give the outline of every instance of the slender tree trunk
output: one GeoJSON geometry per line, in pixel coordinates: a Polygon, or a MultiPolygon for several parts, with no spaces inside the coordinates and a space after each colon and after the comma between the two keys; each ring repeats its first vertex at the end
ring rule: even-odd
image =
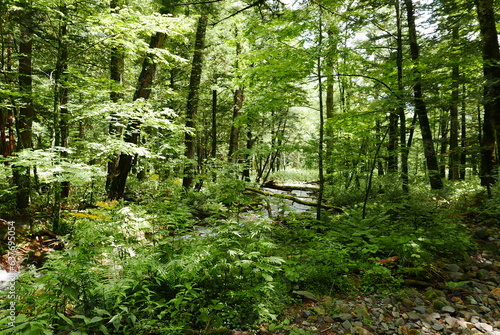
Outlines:
{"type": "MultiPolygon", "coordinates": [[[[316,220],[321,220],[322,216],[322,207],[324,188],[324,169],[323,165],[324,153],[324,114],[323,93],[322,70],[322,66],[321,57],[318,57],[317,62],[318,87],[319,101],[319,132],[318,159],[318,164],[319,186],[318,196],[317,203],[316,220]]],[[[321,52],[323,42],[322,33],[323,35],[322,23],[323,25],[322,19],[320,16],[319,27],[319,38],[318,45],[321,52]]]]}
{"type": "Polygon", "coordinates": [[[439,173],[439,168],[434,146],[432,133],[429,122],[426,105],[423,96],[421,74],[418,69],[419,53],[419,46],[417,41],[417,37],[414,14],[413,5],[412,0],[405,0],[407,11],[407,15],[409,31],[410,48],[411,58],[417,66],[417,68],[414,73],[416,78],[414,84],[414,98],[415,110],[418,116],[420,128],[422,136],[424,148],[424,152],[429,176],[430,185],[432,189],[440,189],[443,187],[443,183],[439,173]]]}
{"type": "MultiPolygon", "coordinates": [[[[30,28],[31,22],[30,6],[24,3],[26,12],[23,18],[23,23],[20,30],[19,53],[19,88],[22,95],[21,100],[22,102],[19,108],[19,112],[16,119],[16,124],[18,139],[17,150],[32,149],[32,126],[35,113],[33,104],[32,87],[32,55],[33,49],[32,32],[30,28]]],[[[29,206],[30,202],[31,184],[29,168],[16,166],[13,169],[14,182],[17,187],[17,209],[24,210],[29,206]]]]}
{"type": "Polygon", "coordinates": [[[240,112],[243,105],[244,93],[243,88],[239,88],[234,91],[234,101],[233,108],[232,123],[230,133],[229,143],[228,160],[232,160],[233,162],[237,161],[235,154],[239,148],[239,139],[240,127],[237,123],[239,122],[240,112]]]}
{"type": "MultiPolygon", "coordinates": [[[[110,68],[110,78],[111,82],[110,99],[113,103],[117,103],[124,98],[121,90],[122,88],[124,76],[124,69],[125,55],[123,49],[117,46],[112,46],[110,54],[110,60],[109,64],[110,68]]],[[[112,180],[116,173],[116,169],[119,162],[119,156],[110,157],[107,168],[106,190],[109,191],[112,180]]],[[[111,116],[111,120],[109,126],[109,134],[113,136],[120,136],[122,130],[115,126],[116,121],[118,121],[115,112],[111,116]]],[[[116,10],[120,5],[122,0],[110,0],[110,7],[111,11],[116,10]]]]}
{"type": "MultiPolygon", "coordinates": [[[[125,192],[126,181],[131,170],[134,157],[134,155],[123,153],[120,155],[118,164],[110,184],[110,189],[108,195],[108,199],[118,199],[122,198],[125,192]]],[[[156,71],[156,65],[153,53],[148,53],[143,60],[141,72],[139,76],[137,89],[134,94],[134,100],[143,99],[147,100],[149,98],[151,91],[151,87],[156,71]]],[[[128,124],[126,133],[124,136],[124,140],[129,143],[136,144],[138,143],[140,122],[136,120],[128,124]]],[[[150,49],[161,48],[165,38],[165,33],[158,32],[150,38],[151,40],[149,45],[150,49]]]]}
{"type": "Polygon", "coordinates": [[[325,155],[326,167],[325,171],[327,175],[333,174],[333,164],[332,160],[334,143],[333,138],[333,125],[332,125],[334,117],[334,63],[335,41],[336,37],[331,27],[328,30],[328,39],[329,51],[326,60],[326,69],[327,73],[326,76],[327,80],[326,87],[326,122],[325,126],[326,140],[326,148],[325,155]]]}
{"type": "Polygon", "coordinates": [[[439,166],[439,170],[441,178],[446,178],[446,155],[448,147],[448,130],[449,118],[445,110],[441,110],[440,117],[439,128],[439,138],[440,136],[439,143],[440,149],[439,166]]]}
{"type": "MultiPolygon", "coordinates": [[[[69,135],[69,115],[67,107],[68,99],[68,92],[66,80],[68,67],[68,53],[66,41],[67,35],[67,25],[65,21],[67,14],[67,8],[64,6],[58,9],[61,14],[59,18],[58,48],[58,52],[54,74],[54,106],[53,110],[54,118],[54,148],[63,148],[60,153],[61,158],[67,157],[67,152],[63,149],[68,147],[69,135]]],[[[59,232],[60,222],[61,201],[69,196],[70,181],[57,182],[54,183],[54,201],[52,215],[52,230],[57,233],[59,232]]]]}
{"type": "MultiPolygon", "coordinates": [[[[200,15],[198,22],[195,40],[195,48],[192,63],[187,104],[186,127],[191,128],[194,132],[199,99],[199,93],[203,64],[203,56],[205,45],[205,39],[208,19],[206,15],[200,15]]],[[[195,171],[194,160],[196,156],[196,150],[195,146],[196,140],[196,133],[185,133],[185,155],[188,161],[184,169],[183,187],[187,189],[191,188],[194,179],[195,171]]]]}
{"type": "Polygon", "coordinates": [[[213,89],[215,90],[212,90],[212,112],[211,117],[212,117],[211,138],[211,157],[215,159],[217,156],[217,90],[213,89]]]}
{"type": "MultiPolygon", "coordinates": [[[[54,113],[56,121],[54,125],[55,133],[55,137],[54,141],[55,147],[67,148],[69,145],[69,114],[67,105],[68,101],[67,75],[68,69],[68,52],[66,40],[67,38],[67,23],[62,21],[66,18],[61,16],[61,23],[59,36],[58,55],[55,71],[54,98],[54,113]]],[[[64,199],[69,196],[70,188],[70,181],[63,181],[60,185],[60,198],[64,199]]],[[[61,152],[61,157],[63,158],[67,157],[67,152],[63,149],[61,152]]],[[[65,15],[67,14],[67,9],[64,7],[59,10],[65,15]]],[[[56,192],[58,192],[57,187],[56,188],[56,192]]]]}
{"type": "MultiPolygon", "coordinates": [[[[458,62],[455,59],[452,68],[452,78],[450,114],[450,145],[449,168],[449,174],[448,176],[450,180],[458,180],[460,176],[460,155],[458,143],[459,135],[459,113],[458,109],[459,103],[459,90],[460,70],[458,62]]],[[[459,28],[456,24],[452,30],[452,38],[454,46],[458,45],[459,37],[459,28]]]]}
{"type": "Polygon", "coordinates": [[[397,45],[397,52],[396,56],[397,72],[398,100],[396,109],[396,113],[399,117],[400,126],[399,129],[399,138],[401,150],[401,172],[402,188],[404,193],[409,193],[409,180],[408,170],[409,146],[406,145],[406,128],[405,101],[403,101],[404,90],[403,79],[403,50],[402,27],[401,13],[400,0],[395,0],[394,4],[395,8],[397,24],[397,37],[396,41],[397,45]]]}
{"type": "Polygon", "coordinates": [[[481,145],[481,185],[489,187],[496,182],[497,172],[495,170],[498,166],[499,162],[497,157],[499,148],[500,136],[500,54],[493,3],[493,0],[475,0],[482,42],[483,66],[483,70],[486,82],[484,88],[484,111],[483,134],[481,145]]]}
{"type": "Polygon", "coordinates": [[[460,162],[460,180],[465,180],[466,175],[467,153],[467,138],[466,115],[466,86],[467,85],[463,84],[463,94],[461,112],[461,139],[460,162]]]}

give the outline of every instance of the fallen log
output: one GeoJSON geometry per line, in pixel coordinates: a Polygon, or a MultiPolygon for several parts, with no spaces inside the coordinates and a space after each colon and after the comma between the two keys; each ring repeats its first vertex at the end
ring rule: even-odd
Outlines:
{"type": "MultiPolygon", "coordinates": [[[[246,190],[249,191],[263,195],[268,196],[270,196],[278,198],[290,200],[297,203],[309,206],[316,207],[317,207],[318,203],[301,199],[291,195],[274,193],[266,191],[251,187],[245,187],[246,190]]],[[[331,210],[337,213],[345,213],[342,209],[338,207],[325,204],[321,204],[321,207],[328,210],[331,210]]]]}
{"type": "Polygon", "coordinates": [[[276,181],[270,180],[261,185],[263,186],[262,187],[279,190],[288,191],[290,192],[295,190],[306,191],[318,191],[319,187],[314,186],[286,185],[282,185],[277,183],[276,181]]]}

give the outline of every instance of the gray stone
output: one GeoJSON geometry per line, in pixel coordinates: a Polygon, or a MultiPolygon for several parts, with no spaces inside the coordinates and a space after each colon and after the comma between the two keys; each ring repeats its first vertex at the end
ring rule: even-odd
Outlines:
{"type": "Polygon", "coordinates": [[[292,291],[292,293],[300,297],[311,300],[316,301],[318,301],[316,296],[313,294],[307,291],[292,291]]]}
{"type": "Polygon", "coordinates": [[[462,268],[459,265],[455,264],[446,264],[445,266],[448,271],[453,272],[463,272],[462,268]]]}
{"type": "Polygon", "coordinates": [[[473,325],[480,330],[485,330],[483,331],[489,332],[493,331],[493,327],[490,325],[486,323],[477,323],[473,325]]]}
{"type": "Polygon", "coordinates": [[[451,306],[443,306],[445,307],[441,308],[441,312],[446,313],[452,314],[455,313],[455,308],[454,308],[451,306]]]}
{"type": "Polygon", "coordinates": [[[423,299],[419,297],[414,300],[414,301],[416,305],[424,305],[425,303],[423,299]]]}
{"type": "Polygon", "coordinates": [[[341,313],[339,316],[340,319],[344,321],[345,320],[350,320],[354,317],[349,313],[341,313]]]}
{"type": "Polygon", "coordinates": [[[421,319],[421,315],[412,311],[410,312],[408,312],[407,315],[409,319],[414,321],[419,320],[421,319]]]}
{"type": "Polygon", "coordinates": [[[444,329],[445,328],[443,324],[439,323],[435,323],[432,325],[432,329],[436,331],[440,331],[444,329]]]}
{"type": "Polygon", "coordinates": [[[342,325],[344,328],[345,329],[348,331],[350,331],[352,327],[352,325],[350,321],[346,320],[342,323],[342,325]]]}
{"type": "Polygon", "coordinates": [[[465,273],[459,272],[451,272],[448,274],[451,280],[455,282],[462,281],[464,274],[465,273]]]}
{"type": "Polygon", "coordinates": [[[456,321],[459,321],[455,318],[451,316],[446,316],[445,319],[445,323],[451,327],[455,327],[456,326],[458,322],[456,321]]]}
{"type": "Polygon", "coordinates": [[[425,314],[427,311],[425,306],[418,306],[412,309],[421,314],[425,314]]]}
{"type": "Polygon", "coordinates": [[[394,323],[396,325],[394,326],[400,327],[404,325],[405,323],[404,319],[400,318],[397,318],[394,323]]]}

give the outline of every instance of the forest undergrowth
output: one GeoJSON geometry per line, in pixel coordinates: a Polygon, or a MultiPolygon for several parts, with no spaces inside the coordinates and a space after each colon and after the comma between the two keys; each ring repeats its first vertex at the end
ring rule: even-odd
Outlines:
{"type": "Polygon", "coordinates": [[[97,201],[94,206],[83,209],[69,203],[62,215],[64,233],[55,237],[47,233],[49,225],[44,222],[44,209],[40,206],[33,226],[19,226],[17,247],[22,269],[15,283],[15,327],[9,327],[8,308],[13,300],[6,290],[1,290],[0,334],[181,334],[191,330],[235,329],[252,331],[262,324],[277,322],[283,310],[297,299],[292,291],[304,291],[322,295],[390,294],[410,285],[432,285],[440,279],[440,263],[465,261],[476,248],[472,240],[469,225],[494,223],[500,216],[498,188],[494,189],[492,198],[469,182],[451,184],[441,191],[430,191],[422,185],[413,185],[411,193],[405,196],[388,181],[375,187],[363,218],[363,187],[347,190],[340,186],[328,188],[325,193],[332,205],[343,205],[344,214],[325,213],[321,221],[316,221],[313,212],[292,213],[281,207],[288,214],[269,217],[266,206],[285,206],[273,199],[245,192],[245,183],[236,179],[218,180],[217,184],[206,183],[200,192],[185,192],[179,184],[152,178],[132,195],[133,201],[97,201]]]}

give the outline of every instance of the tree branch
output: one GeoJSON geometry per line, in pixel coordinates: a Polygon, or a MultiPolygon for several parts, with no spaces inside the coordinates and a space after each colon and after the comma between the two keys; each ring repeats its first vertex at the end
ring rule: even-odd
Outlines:
{"type": "Polygon", "coordinates": [[[256,1],[252,3],[246,7],[237,11],[226,17],[216,22],[211,24],[211,26],[214,26],[228,19],[237,15],[242,12],[247,10],[253,7],[263,4],[266,1],[264,0],[256,0],[256,1]]]}

